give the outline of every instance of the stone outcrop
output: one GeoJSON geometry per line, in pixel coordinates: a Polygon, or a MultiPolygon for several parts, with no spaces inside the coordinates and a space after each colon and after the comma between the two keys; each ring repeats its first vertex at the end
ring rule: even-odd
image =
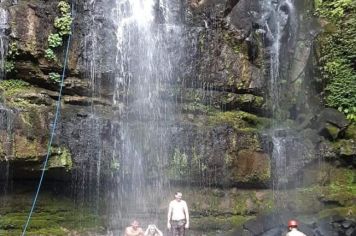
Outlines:
{"type": "MultiPolygon", "coordinates": [[[[226,230],[241,224],[260,213],[273,209],[273,197],[270,190],[276,160],[272,159],[273,144],[269,131],[274,122],[268,98],[268,50],[269,44],[260,21],[261,13],[258,1],[240,0],[209,0],[191,1],[182,7],[185,11],[184,17],[178,14],[187,32],[181,40],[183,57],[178,59],[177,78],[160,93],[160,98],[172,107],[174,119],[167,117],[164,125],[146,118],[140,121],[131,116],[136,113],[124,102],[132,98],[132,94],[120,92],[119,99],[113,102],[115,94],[116,26],[109,16],[112,12],[109,5],[115,1],[77,1],[72,41],[61,103],[61,111],[48,167],[47,177],[49,181],[64,181],[66,190],[73,190],[75,197],[97,201],[98,196],[125,202],[125,196],[110,194],[113,186],[130,180],[134,174],[130,165],[124,166],[119,147],[123,142],[122,130],[127,126],[140,133],[145,122],[152,122],[157,135],[139,137],[145,140],[143,166],[147,167],[143,174],[148,182],[161,184],[160,177],[177,188],[188,185],[192,188],[183,190],[190,201],[195,228],[202,231],[208,224],[211,229],[226,230]],[[165,134],[168,144],[164,163],[158,163],[154,157],[160,134],[165,134]]],[[[63,46],[55,51],[59,61],[48,61],[45,57],[45,51],[48,47],[48,35],[54,31],[53,22],[58,13],[57,7],[58,1],[29,1],[19,0],[16,5],[6,1],[9,17],[8,41],[15,53],[13,70],[7,73],[6,80],[0,82],[1,101],[0,116],[0,165],[10,165],[12,180],[37,179],[47,152],[47,144],[53,123],[59,85],[51,76],[51,72],[60,73],[63,65],[63,46]]],[[[285,128],[281,133],[290,132],[287,168],[289,181],[295,186],[314,185],[326,186],[323,191],[307,190],[296,193],[301,200],[296,207],[286,200],[289,209],[294,212],[315,214],[326,205],[342,207],[341,212],[348,210],[354,203],[354,183],[348,180],[339,185],[330,177],[334,172],[318,171],[316,178],[306,178],[303,172],[319,160],[328,160],[338,166],[356,167],[355,125],[350,125],[342,113],[329,108],[323,109],[318,97],[308,92],[315,85],[304,78],[312,78],[312,47],[315,31],[310,31],[312,21],[303,13],[302,28],[297,36],[295,50],[290,63],[290,80],[283,84],[287,102],[283,105],[286,113],[285,128]],[[345,187],[342,196],[335,193],[335,187],[341,192],[340,186],[345,187]],[[310,179],[317,179],[316,183],[310,183],[310,179]]],[[[254,228],[249,227],[255,222],[246,223],[245,229],[256,234],[269,230],[280,233],[281,228],[273,226],[254,228]]],[[[165,214],[169,193],[165,194],[157,214],[165,214]]],[[[309,1],[303,1],[302,5],[311,11],[309,1]]],[[[9,179],[9,174],[0,174],[0,179],[9,179]]],[[[159,202],[155,199],[149,206],[159,202]]],[[[5,226],[15,225],[19,229],[18,223],[5,226]]],[[[313,230],[320,228],[317,224],[313,230]]]]}

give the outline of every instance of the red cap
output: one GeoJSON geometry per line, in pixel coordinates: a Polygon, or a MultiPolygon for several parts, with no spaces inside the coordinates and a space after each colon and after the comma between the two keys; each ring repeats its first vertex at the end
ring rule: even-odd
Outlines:
{"type": "Polygon", "coordinates": [[[298,225],[297,221],[295,220],[290,220],[288,223],[288,227],[297,227],[298,225]]]}

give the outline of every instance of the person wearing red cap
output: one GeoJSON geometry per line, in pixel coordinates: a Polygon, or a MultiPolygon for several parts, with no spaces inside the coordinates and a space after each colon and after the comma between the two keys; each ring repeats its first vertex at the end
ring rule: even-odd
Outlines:
{"type": "Polygon", "coordinates": [[[296,228],[298,228],[298,224],[296,220],[291,220],[288,222],[288,226],[289,232],[285,235],[288,236],[307,236],[296,228]]]}
{"type": "Polygon", "coordinates": [[[142,228],[140,227],[139,226],[139,222],[136,220],[134,220],[130,223],[132,224],[125,229],[125,233],[124,236],[144,236],[144,232],[142,228]]]}

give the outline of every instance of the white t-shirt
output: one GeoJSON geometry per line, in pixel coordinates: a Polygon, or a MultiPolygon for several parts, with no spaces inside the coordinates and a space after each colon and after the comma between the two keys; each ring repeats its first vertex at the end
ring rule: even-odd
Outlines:
{"type": "Polygon", "coordinates": [[[305,234],[299,231],[295,228],[294,227],[291,231],[286,234],[286,236],[307,236],[305,234]]]}

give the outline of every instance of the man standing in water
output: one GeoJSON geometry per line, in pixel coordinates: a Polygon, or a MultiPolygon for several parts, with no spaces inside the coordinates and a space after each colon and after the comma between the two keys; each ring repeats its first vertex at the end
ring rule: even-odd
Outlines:
{"type": "Polygon", "coordinates": [[[180,192],[176,192],[175,195],[175,199],[173,200],[169,203],[168,216],[168,220],[167,225],[168,229],[172,231],[172,236],[185,236],[185,229],[189,229],[189,215],[188,208],[186,203],[182,198],[182,193],[180,192]]]}
{"type": "Polygon", "coordinates": [[[285,235],[288,236],[307,236],[303,233],[301,232],[296,228],[298,228],[298,224],[296,220],[291,220],[288,222],[288,226],[289,232],[285,235]]]}
{"type": "Polygon", "coordinates": [[[125,233],[124,236],[144,236],[143,228],[139,227],[139,222],[137,220],[133,220],[135,221],[132,221],[130,226],[129,226],[125,229],[125,233]]]}

